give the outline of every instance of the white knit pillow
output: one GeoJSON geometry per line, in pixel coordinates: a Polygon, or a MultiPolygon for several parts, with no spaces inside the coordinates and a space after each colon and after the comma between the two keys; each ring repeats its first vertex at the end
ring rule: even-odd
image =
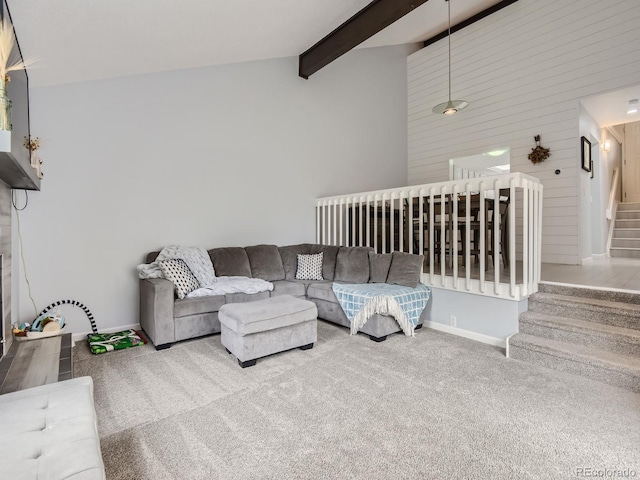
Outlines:
{"type": "Polygon", "coordinates": [[[193,274],[183,259],[172,259],[168,260],[157,262],[165,278],[174,284],[175,290],[179,299],[183,299],[190,293],[200,287],[198,280],[193,274]]]}
{"type": "Polygon", "coordinates": [[[297,268],[295,278],[299,280],[323,280],[322,272],[323,256],[323,252],[315,254],[297,254],[297,268]]]}

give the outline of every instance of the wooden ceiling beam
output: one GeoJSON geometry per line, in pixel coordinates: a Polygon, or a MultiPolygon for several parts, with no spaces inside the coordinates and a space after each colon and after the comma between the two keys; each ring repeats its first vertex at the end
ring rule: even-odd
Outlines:
{"type": "Polygon", "coordinates": [[[306,79],[311,75],[385,28],[423,4],[429,0],[375,0],[309,49],[299,56],[299,76],[306,79]]]}

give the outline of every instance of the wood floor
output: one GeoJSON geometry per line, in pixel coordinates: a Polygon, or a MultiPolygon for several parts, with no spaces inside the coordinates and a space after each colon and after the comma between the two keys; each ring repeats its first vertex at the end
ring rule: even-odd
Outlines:
{"type": "Polygon", "coordinates": [[[542,264],[541,275],[542,281],[599,287],[601,288],[640,291],[640,259],[611,257],[594,257],[593,260],[581,265],[542,264]]]}

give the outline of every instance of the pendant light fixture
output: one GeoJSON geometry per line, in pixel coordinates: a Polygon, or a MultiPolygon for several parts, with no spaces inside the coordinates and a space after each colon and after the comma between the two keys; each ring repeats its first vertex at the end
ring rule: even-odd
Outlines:
{"type": "Polygon", "coordinates": [[[469,103],[463,100],[451,100],[451,23],[450,0],[446,0],[448,7],[448,66],[449,88],[449,101],[437,105],[432,109],[433,113],[448,115],[452,115],[465,108],[469,103]]]}

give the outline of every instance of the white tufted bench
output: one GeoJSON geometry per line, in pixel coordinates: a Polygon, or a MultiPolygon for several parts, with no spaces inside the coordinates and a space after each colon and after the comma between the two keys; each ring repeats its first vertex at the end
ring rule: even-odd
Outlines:
{"type": "Polygon", "coordinates": [[[74,379],[45,385],[11,393],[0,395],[0,479],[14,480],[31,479],[60,480],[64,479],[83,480],[105,479],[93,399],[93,383],[91,377],[80,377],[74,379]]]}

